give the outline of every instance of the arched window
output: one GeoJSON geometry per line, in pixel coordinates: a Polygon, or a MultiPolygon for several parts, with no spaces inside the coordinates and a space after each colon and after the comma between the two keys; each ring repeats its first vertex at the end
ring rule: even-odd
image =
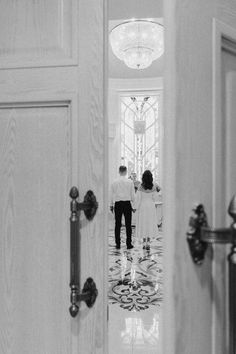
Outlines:
{"type": "Polygon", "coordinates": [[[160,128],[160,93],[153,94],[149,95],[140,93],[133,95],[124,95],[120,96],[121,122],[121,163],[127,166],[129,176],[132,172],[136,172],[138,180],[141,180],[142,174],[148,168],[153,174],[154,180],[159,183],[160,179],[161,168],[160,163],[160,137],[161,133],[160,128]]]}

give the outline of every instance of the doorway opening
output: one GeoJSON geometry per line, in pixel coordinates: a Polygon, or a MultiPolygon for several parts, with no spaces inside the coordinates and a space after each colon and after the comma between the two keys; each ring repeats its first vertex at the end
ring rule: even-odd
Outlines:
{"type": "MultiPolygon", "coordinates": [[[[108,121],[109,155],[109,187],[118,177],[119,166],[127,166],[127,177],[133,180],[135,191],[139,189],[141,185],[143,172],[147,170],[151,171],[153,178],[153,185],[157,187],[157,197],[155,201],[155,212],[156,232],[150,240],[149,244],[144,244],[138,237],[136,232],[138,219],[138,215],[133,206],[132,219],[132,249],[127,249],[125,221],[123,216],[120,237],[120,248],[116,248],[115,231],[115,217],[114,212],[109,212],[108,273],[108,291],[109,319],[108,326],[109,354],[124,353],[155,353],[161,350],[161,320],[163,296],[163,268],[162,219],[163,147],[163,116],[162,112],[163,92],[163,56],[153,62],[148,68],[141,70],[129,68],[113,54],[110,44],[109,47],[108,121]]],[[[126,3],[109,0],[109,31],[118,24],[132,18],[149,19],[154,16],[158,23],[162,23],[162,4],[157,5],[155,1],[150,1],[148,10],[143,0],[138,8],[132,5],[130,0],[128,8],[126,3]]],[[[111,201],[111,191],[109,193],[111,201]]]]}

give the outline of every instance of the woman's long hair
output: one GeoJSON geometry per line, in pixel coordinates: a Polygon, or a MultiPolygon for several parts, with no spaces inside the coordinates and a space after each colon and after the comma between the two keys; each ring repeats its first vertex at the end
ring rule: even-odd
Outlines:
{"type": "Polygon", "coordinates": [[[153,187],[153,178],[152,174],[150,170],[146,170],[146,172],[145,170],[142,176],[142,183],[141,185],[145,190],[150,189],[150,191],[153,187]]]}

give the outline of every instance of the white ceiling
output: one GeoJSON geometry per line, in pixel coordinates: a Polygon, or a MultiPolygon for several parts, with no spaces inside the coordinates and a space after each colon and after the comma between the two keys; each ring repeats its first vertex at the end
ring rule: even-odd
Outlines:
{"type": "MultiPolygon", "coordinates": [[[[163,17],[162,1],[156,0],[109,0],[109,27],[112,28],[115,20],[125,20],[133,18],[159,18],[163,17]]],[[[142,70],[131,69],[126,66],[123,62],[116,58],[111,49],[109,44],[109,78],[139,78],[158,77],[163,76],[163,56],[152,63],[152,64],[149,68],[142,70]]]]}
{"type": "Polygon", "coordinates": [[[146,18],[159,17],[163,17],[162,0],[108,0],[109,5],[109,20],[115,20],[125,18],[146,18]]]}

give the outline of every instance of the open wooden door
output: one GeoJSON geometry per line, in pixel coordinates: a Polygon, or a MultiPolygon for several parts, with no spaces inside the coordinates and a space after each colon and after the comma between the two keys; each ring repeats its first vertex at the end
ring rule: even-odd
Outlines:
{"type": "Polygon", "coordinates": [[[18,1],[0,1],[0,209],[0,354],[67,354],[106,353],[106,332],[107,320],[105,271],[106,267],[106,223],[104,209],[107,187],[105,109],[104,31],[106,20],[106,0],[68,0],[18,1]],[[95,305],[90,310],[82,303],[78,317],[72,318],[69,313],[70,299],[70,231],[69,227],[70,207],[69,191],[72,185],[78,186],[81,201],[89,188],[94,191],[99,204],[98,212],[93,221],[88,222],[81,213],[81,286],[89,275],[94,279],[98,289],[98,295],[95,305]]]}
{"type": "MultiPolygon", "coordinates": [[[[165,182],[164,201],[165,211],[164,215],[165,225],[165,271],[166,287],[164,319],[164,343],[163,354],[195,354],[199,353],[210,354],[228,354],[227,331],[226,280],[226,255],[225,248],[209,250],[202,266],[196,266],[191,259],[186,239],[186,231],[188,227],[190,212],[195,202],[203,203],[207,212],[209,224],[213,226],[225,226],[229,194],[229,187],[225,187],[225,175],[229,179],[229,166],[235,160],[232,156],[232,137],[236,135],[235,123],[224,123],[226,118],[222,101],[223,75],[222,65],[226,60],[221,60],[223,41],[227,38],[234,41],[234,35],[236,27],[236,5],[234,1],[218,0],[200,1],[190,0],[186,1],[164,0],[166,70],[164,83],[165,159],[165,182]],[[231,141],[226,148],[227,134],[226,129],[231,129],[231,141]]],[[[228,95],[232,99],[227,108],[236,107],[232,103],[233,82],[235,74],[230,74],[228,81],[228,95]]]]}

